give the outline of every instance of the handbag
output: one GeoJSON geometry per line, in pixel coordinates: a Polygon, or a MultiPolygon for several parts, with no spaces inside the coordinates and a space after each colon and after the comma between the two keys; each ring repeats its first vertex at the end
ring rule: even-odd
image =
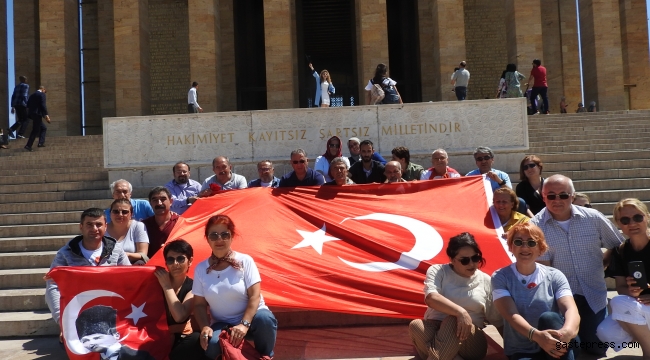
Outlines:
{"type": "Polygon", "coordinates": [[[229,331],[225,329],[220,332],[219,338],[219,342],[222,352],[222,360],[260,360],[262,357],[252,345],[245,340],[242,340],[238,347],[234,347],[230,341],[230,336],[229,331]]]}

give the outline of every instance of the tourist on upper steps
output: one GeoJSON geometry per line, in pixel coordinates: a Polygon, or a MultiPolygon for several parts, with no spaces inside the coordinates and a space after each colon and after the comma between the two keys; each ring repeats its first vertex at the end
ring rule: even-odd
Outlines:
{"type": "Polygon", "coordinates": [[[320,75],[316,71],[311,63],[309,63],[309,67],[316,82],[316,86],[315,95],[313,103],[314,107],[330,107],[330,96],[335,93],[335,87],[334,87],[328,70],[324,69],[321,71],[320,75]]]}
{"type": "Polygon", "coordinates": [[[532,84],[532,90],[530,95],[530,99],[533,115],[539,114],[537,100],[537,96],[540,95],[542,99],[545,114],[549,114],[549,104],[547,92],[548,92],[547,75],[546,68],[541,65],[541,60],[537,59],[533,59],[533,67],[527,84],[532,84]]]}
{"type": "Polygon", "coordinates": [[[466,61],[461,61],[459,65],[459,69],[454,72],[451,77],[451,83],[456,96],[459,101],[465,100],[467,96],[467,89],[470,78],[470,73],[466,69],[466,61]]]}

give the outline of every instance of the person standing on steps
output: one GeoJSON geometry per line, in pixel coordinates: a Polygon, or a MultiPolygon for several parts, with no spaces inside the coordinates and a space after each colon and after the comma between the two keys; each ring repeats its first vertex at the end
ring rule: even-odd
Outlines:
{"type": "Polygon", "coordinates": [[[15,138],[25,138],[24,136],[29,120],[27,110],[27,105],[29,94],[29,86],[27,82],[27,77],[23,76],[19,76],[20,82],[14,89],[11,100],[11,113],[16,115],[16,123],[9,128],[9,136],[15,138]],[[18,129],[18,133],[15,137],[12,132],[18,129]]]}
{"type": "Polygon", "coordinates": [[[466,61],[461,61],[459,65],[459,69],[455,71],[452,75],[451,79],[451,83],[454,87],[454,91],[458,100],[461,101],[466,99],[467,93],[467,88],[470,77],[470,73],[466,69],[466,61]]]}
{"type": "Polygon", "coordinates": [[[537,59],[533,59],[533,66],[528,82],[530,85],[532,82],[532,89],[530,99],[533,115],[539,114],[537,106],[537,95],[540,95],[542,99],[544,108],[544,113],[549,115],[549,103],[547,93],[548,89],[547,80],[547,72],[545,67],[541,65],[541,60],[537,59]]]}
{"type": "Polygon", "coordinates": [[[203,112],[203,110],[199,105],[197,101],[197,90],[199,85],[196,81],[192,83],[192,86],[188,92],[188,113],[196,113],[203,112]]]}
{"type": "Polygon", "coordinates": [[[29,116],[33,122],[33,127],[28,141],[24,148],[28,151],[33,151],[32,146],[37,135],[39,137],[38,147],[44,147],[44,144],[47,128],[43,121],[43,117],[48,123],[52,123],[49,116],[46,105],[46,93],[47,91],[44,86],[40,86],[38,90],[28,97],[27,106],[29,116]]]}

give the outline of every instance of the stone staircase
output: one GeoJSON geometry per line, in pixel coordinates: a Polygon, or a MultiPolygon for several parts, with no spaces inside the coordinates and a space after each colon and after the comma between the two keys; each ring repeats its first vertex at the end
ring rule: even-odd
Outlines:
{"type": "Polygon", "coordinates": [[[79,232],[79,213],[89,207],[107,207],[110,202],[110,192],[108,188],[108,174],[103,165],[103,149],[101,136],[81,137],[52,137],[47,139],[46,148],[35,148],[35,152],[28,152],[23,149],[26,139],[10,141],[10,149],[0,150],[0,337],[48,335],[58,334],[58,330],[51,317],[44,299],[44,282],[42,278],[48,270],[57,250],[79,232]]]}
{"type": "MultiPolygon", "coordinates": [[[[56,252],[68,240],[80,232],[78,226],[80,211],[90,207],[106,208],[110,203],[107,172],[103,168],[102,137],[98,136],[49,138],[45,149],[37,148],[32,154],[23,150],[25,139],[11,142],[11,149],[0,151],[0,338],[41,336],[58,334],[58,329],[52,320],[44,300],[44,282],[42,278],[47,271],[56,252]]],[[[586,192],[591,198],[595,208],[610,216],[615,202],[625,197],[637,197],[647,203],[650,199],[650,111],[631,111],[582,114],[572,114],[529,117],[530,149],[527,153],[539,155],[544,163],[544,175],[562,173],[572,178],[577,191],[586,192]]],[[[367,323],[382,323],[377,319],[363,319],[352,316],[333,317],[324,313],[294,314],[279,314],[284,324],[299,326],[305,318],[318,319],[318,324],[333,325],[367,323]]],[[[519,178],[518,173],[510,173],[511,179],[516,183],[519,178]]]]}

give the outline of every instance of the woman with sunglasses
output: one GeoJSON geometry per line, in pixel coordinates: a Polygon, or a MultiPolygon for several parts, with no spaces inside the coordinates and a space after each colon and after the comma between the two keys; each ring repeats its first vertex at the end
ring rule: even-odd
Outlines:
{"type": "Polygon", "coordinates": [[[650,269],[650,232],[649,228],[650,214],[646,205],[638,199],[629,198],[619,201],[614,208],[614,219],[616,223],[628,239],[614,252],[612,259],[614,276],[616,283],[616,289],[619,295],[611,299],[610,304],[612,312],[598,327],[597,334],[601,340],[615,343],[614,351],[619,351],[624,348],[622,343],[635,341],[641,344],[644,359],[650,357],[650,288],[647,283],[644,288],[637,286],[637,281],[628,270],[629,263],[633,261],[641,261],[647,279],[650,269]]]}
{"type": "Polygon", "coordinates": [[[555,358],[573,360],[577,355],[572,347],[560,344],[572,341],[578,334],[580,318],[569,284],[564,274],[557,269],[536,263],[536,259],[548,249],[542,229],[529,222],[512,226],[507,234],[507,244],[517,262],[498,270],[492,276],[493,299],[495,306],[505,321],[503,336],[505,353],[510,360],[555,358]]]}
{"type": "Polygon", "coordinates": [[[193,250],[190,244],[182,238],[166,243],[163,250],[167,270],[157,267],[155,274],[164,292],[169,331],[173,337],[173,345],[169,356],[169,360],[196,359],[205,358],[199,342],[199,332],[193,330],[190,319],[193,312],[193,295],[192,290],[193,280],[187,275],[193,259],[193,250]]]}
{"type": "Polygon", "coordinates": [[[450,263],[432,265],[427,272],[424,290],[427,308],[423,319],[413,320],[409,326],[409,333],[421,359],[438,360],[450,360],[457,356],[467,360],[482,359],[487,354],[487,341],[483,329],[487,321],[500,328],[502,320],[492,306],[490,277],[479,269],[486,263],[473,236],[466,232],[451,238],[447,247],[446,252],[450,259],[450,263]]]}
{"type": "Polygon", "coordinates": [[[209,219],[205,228],[205,236],[212,251],[211,256],[196,266],[194,284],[192,290],[194,294],[195,316],[201,331],[200,343],[207,357],[215,360],[221,353],[219,342],[219,335],[222,329],[229,329],[231,344],[236,347],[245,339],[254,341],[255,348],[263,358],[272,358],[276,339],[277,327],[277,320],[265,304],[261,294],[260,275],[253,259],[248,255],[233,251],[231,245],[236,234],[235,224],[227,215],[216,215],[209,219]],[[212,323],[208,319],[207,312],[208,305],[212,323]]]}
{"type": "Polygon", "coordinates": [[[332,136],[327,142],[326,146],[326,150],[324,154],[317,157],[315,163],[314,170],[322,174],[325,178],[325,182],[331,182],[333,179],[329,171],[331,161],[335,158],[341,157],[349,169],[350,165],[347,157],[343,157],[342,152],[342,144],[340,138],[337,136],[332,136]]]}
{"type": "Polygon", "coordinates": [[[143,223],[132,219],[133,209],[130,200],[122,198],[116,200],[111,204],[110,211],[111,222],[107,224],[106,236],[113,237],[122,247],[132,265],[144,265],[149,259],[147,256],[149,245],[149,238],[143,223]]]}
{"type": "Polygon", "coordinates": [[[546,206],[541,195],[545,179],[541,176],[543,168],[543,164],[540,158],[535,155],[527,155],[522,159],[520,166],[520,178],[521,182],[516,186],[516,195],[524,200],[534,216],[546,206]]]}

